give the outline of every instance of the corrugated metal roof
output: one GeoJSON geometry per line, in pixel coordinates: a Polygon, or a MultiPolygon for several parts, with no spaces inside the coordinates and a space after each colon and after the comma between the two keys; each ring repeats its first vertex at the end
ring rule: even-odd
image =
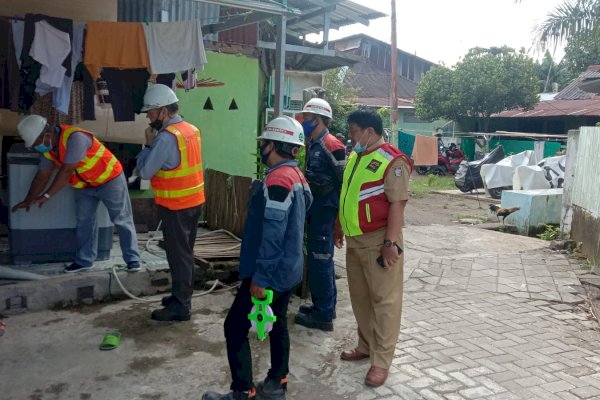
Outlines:
{"type": "MultiPolygon", "coordinates": [[[[125,22],[161,22],[163,11],[168,12],[168,21],[199,20],[204,25],[219,22],[220,6],[212,4],[191,0],[118,0],[118,21],[125,22]]],[[[217,34],[203,36],[207,40],[217,40],[217,34]]]]}
{"type": "MultiPolygon", "coordinates": [[[[366,106],[383,107],[390,107],[390,97],[357,97],[359,98],[353,99],[352,103],[366,106]]],[[[414,108],[414,104],[411,100],[407,99],[398,99],[398,108],[414,108]]]]}
{"type": "MultiPolygon", "coordinates": [[[[288,0],[288,6],[302,10],[302,14],[306,15],[329,5],[335,5],[335,10],[330,13],[330,29],[338,29],[343,26],[355,24],[360,21],[370,20],[385,17],[386,14],[347,0],[343,1],[313,0],[288,0]]],[[[288,28],[288,33],[300,36],[306,35],[312,33],[321,33],[323,26],[323,15],[321,14],[300,22],[294,17],[289,17],[288,28]]]]}
{"type": "MultiPolygon", "coordinates": [[[[346,78],[345,82],[354,88],[358,90],[358,97],[371,98],[389,98],[391,83],[391,76],[390,72],[371,63],[367,62],[360,62],[351,67],[352,75],[346,78]]],[[[408,99],[414,98],[416,93],[417,83],[398,74],[397,82],[398,92],[398,97],[408,99]]]]}
{"type": "Polygon", "coordinates": [[[579,88],[580,83],[586,80],[600,78],[600,71],[590,70],[581,73],[578,78],[574,80],[561,91],[556,95],[555,100],[578,100],[589,99],[593,98],[596,94],[584,91],[579,88]]]}
{"type": "Polygon", "coordinates": [[[534,109],[527,111],[523,111],[519,109],[504,111],[498,114],[492,115],[492,118],[530,118],[539,117],[562,116],[600,116],[600,96],[595,96],[594,98],[582,100],[551,100],[538,103],[534,109]]]}

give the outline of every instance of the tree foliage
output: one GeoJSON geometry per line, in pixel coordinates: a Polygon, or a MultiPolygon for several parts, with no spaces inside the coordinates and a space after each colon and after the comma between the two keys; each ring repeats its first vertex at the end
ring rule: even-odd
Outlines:
{"type": "Polygon", "coordinates": [[[346,138],[348,129],[346,121],[346,116],[352,108],[350,104],[352,99],[356,98],[357,90],[345,83],[345,79],[351,76],[352,72],[349,68],[345,67],[333,69],[325,71],[324,78],[324,88],[326,91],[326,99],[332,107],[333,119],[328,129],[334,133],[342,133],[346,138]]]}
{"type": "Polygon", "coordinates": [[[600,64],[600,40],[587,32],[581,32],[583,33],[578,33],[569,38],[567,45],[565,47],[565,55],[561,63],[569,72],[569,77],[573,79],[586,70],[588,66],[600,64]]]}
{"type": "Polygon", "coordinates": [[[470,49],[466,56],[451,69],[444,67],[435,67],[426,73],[418,86],[415,101],[416,116],[424,120],[447,119],[451,120],[466,119],[476,120],[480,131],[488,131],[490,115],[509,109],[518,108],[531,109],[537,104],[539,84],[534,62],[521,51],[517,53],[512,48],[500,47],[470,49]]]}

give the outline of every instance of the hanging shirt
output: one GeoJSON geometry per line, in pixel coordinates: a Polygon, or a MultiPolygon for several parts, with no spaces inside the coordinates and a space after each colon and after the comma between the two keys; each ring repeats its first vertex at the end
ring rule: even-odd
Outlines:
{"type": "Polygon", "coordinates": [[[94,80],[100,76],[100,69],[103,67],[109,67],[121,69],[126,69],[145,68],[150,70],[150,66],[144,31],[141,23],[129,22],[111,22],[89,21],[87,25],[87,30],[85,42],[85,47],[84,62],[94,80]]]}
{"type": "Polygon", "coordinates": [[[62,87],[64,77],[67,70],[62,65],[63,62],[70,53],[72,48],[69,34],[55,28],[46,21],[42,20],[35,23],[35,34],[29,54],[33,58],[42,65],[40,73],[40,81],[52,87],[62,87]]]}
{"type": "MultiPolygon", "coordinates": [[[[44,83],[39,78],[36,84],[36,93],[43,95],[50,92],[53,92],[53,107],[55,108],[64,115],[68,115],[71,98],[71,92],[74,78],[74,74],[71,74],[71,76],[65,75],[61,86],[57,88],[54,88],[44,83]]],[[[73,23],[73,33],[72,48],[71,67],[73,71],[76,69],[77,64],[81,62],[83,58],[83,44],[85,25],[84,23],[73,23]]]]}
{"type": "Polygon", "coordinates": [[[203,65],[207,62],[205,52],[200,22],[197,19],[192,21],[166,22],[143,24],[152,73],[157,74],[168,73],[186,70],[193,68],[203,69],[203,65]]]}

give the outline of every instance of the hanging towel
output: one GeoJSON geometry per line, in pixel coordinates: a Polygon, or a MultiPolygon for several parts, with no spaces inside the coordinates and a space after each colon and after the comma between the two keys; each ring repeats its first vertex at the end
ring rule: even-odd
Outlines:
{"type": "Polygon", "coordinates": [[[437,165],[438,155],[438,142],[436,137],[431,137],[420,135],[416,135],[412,155],[414,161],[414,165],[419,166],[437,165]]]}
{"type": "Polygon", "coordinates": [[[415,136],[411,134],[406,133],[402,131],[400,131],[399,144],[399,148],[407,157],[411,158],[412,156],[414,146],[415,142],[415,136]]]}
{"type": "Polygon", "coordinates": [[[100,69],[104,67],[123,69],[130,69],[145,68],[150,70],[150,66],[144,33],[141,23],[129,22],[111,22],[89,21],[87,25],[87,30],[85,42],[85,47],[84,62],[94,80],[100,76],[100,69]]]}
{"type": "Polygon", "coordinates": [[[196,20],[191,21],[165,22],[143,24],[152,73],[159,74],[168,73],[196,68],[202,70],[205,63],[207,62],[205,52],[200,22],[196,20]]]}
{"type": "Polygon", "coordinates": [[[40,82],[57,88],[62,86],[64,76],[67,70],[62,64],[66,58],[71,52],[72,49],[70,35],[53,27],[47,21],[43,20],[35,23],[35,34],[29,54],[33,58],[42,65],[40,73],[40,82]]]}

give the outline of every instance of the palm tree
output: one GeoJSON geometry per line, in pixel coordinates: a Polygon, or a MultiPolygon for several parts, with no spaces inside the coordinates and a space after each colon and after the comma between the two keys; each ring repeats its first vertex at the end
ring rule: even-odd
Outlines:
{"type": "MultiPolygon", "coordinates": [[[[558,6],[548,15],[546,20],[536,29],[537,37],[536,41],[541,48],[545,49],[551,45],[567,41],[573,36],[581,34],[590,35],[600,41],[600,0],[565,0],[564,3],[558,6]]],[[[515,0],[519,2],[522,0],[515,0]]]]}

